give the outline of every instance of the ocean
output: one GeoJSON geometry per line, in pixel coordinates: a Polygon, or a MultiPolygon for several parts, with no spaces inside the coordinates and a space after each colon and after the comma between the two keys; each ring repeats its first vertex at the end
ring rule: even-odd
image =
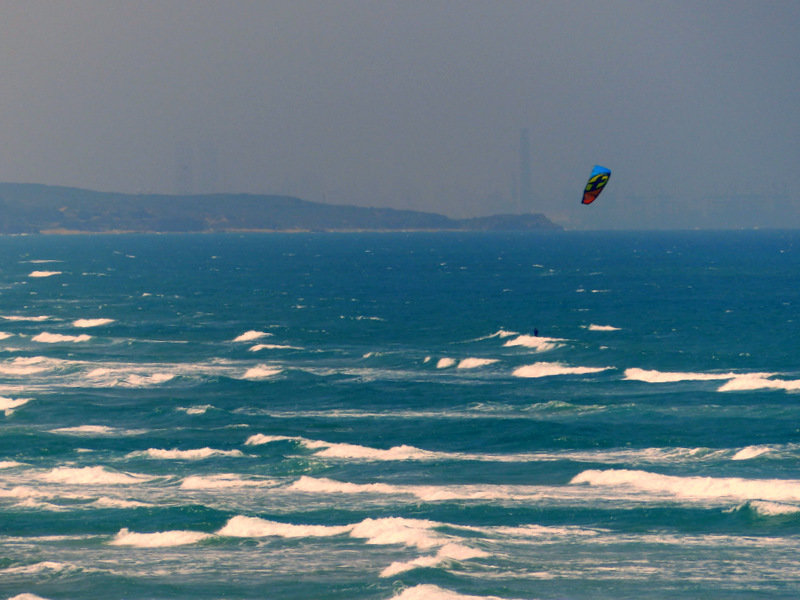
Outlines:
{"type": "Polygon", "coordinates": [[[690,232],[423,233],[4,236],[0,246],[0,599],[105,599],[531,600],[798,598],[800,590],[800,231],[690,232]]]}

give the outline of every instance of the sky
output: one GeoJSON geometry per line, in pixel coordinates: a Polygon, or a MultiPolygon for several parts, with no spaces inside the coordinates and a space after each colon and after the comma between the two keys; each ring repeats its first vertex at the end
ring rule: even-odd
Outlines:
{"type": "Polygon", "coordinates": [[[539,212],[572,229],[800,227],[800,195],[797,184],[800,161],[800,3],[795,0],[547,0],[251,0],[0,0],[0,181],[49,184],[117,192],[290,194],[311,201],[429,211],[459,218],[502,213],[539,212]],[[581,191],[595,163],[612,169],[611,182],[595,204],[580,206],[581,191]],[[533,198],[519,199],[520,139],[523,129],[529,132],[533,198]]]}

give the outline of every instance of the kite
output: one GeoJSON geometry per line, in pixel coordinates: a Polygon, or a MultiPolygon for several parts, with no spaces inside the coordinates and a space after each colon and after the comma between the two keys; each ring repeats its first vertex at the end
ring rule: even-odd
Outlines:
{"type": "Polygon", "coordinates": [[[596,165],[593,169],[585,188],[582,201],[582,204],[591,204],[599,195],[606,185],[610,177],[611,171],[607,168],[602,166],[596,165]]]}

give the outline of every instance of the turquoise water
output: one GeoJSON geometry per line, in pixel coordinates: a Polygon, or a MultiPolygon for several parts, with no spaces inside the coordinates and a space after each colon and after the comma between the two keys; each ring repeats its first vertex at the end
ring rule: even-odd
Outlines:
{"type": "Polygon", "coordinates": [[[797,598],[800,593],[800,321],[800,232],[582,233],[543,234],[384,234],[31,236],[0,237],[0,598],[383,599],[797,598]]]}

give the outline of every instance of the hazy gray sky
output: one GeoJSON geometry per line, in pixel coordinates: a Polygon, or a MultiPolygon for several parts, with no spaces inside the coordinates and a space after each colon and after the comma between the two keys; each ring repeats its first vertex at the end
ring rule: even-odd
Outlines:
{"type": "Polygon", "coordinates": [[[800,34],[800,1],[664,1],[302,0],[266,1],[140,0],[0,0],[0,179],[114,191],[287,193],[314,201],[427,210],[458,217],[521,211],[515,199],[520,129],[530,132],[535,203],[524,211],[542,212],[568,227],[732,225],[737,226],[800,225],[800,34]],[[612,181],[598,201],[589,207],[579,206],[581,188],[595,162],[613,169],[612,181]]]}

